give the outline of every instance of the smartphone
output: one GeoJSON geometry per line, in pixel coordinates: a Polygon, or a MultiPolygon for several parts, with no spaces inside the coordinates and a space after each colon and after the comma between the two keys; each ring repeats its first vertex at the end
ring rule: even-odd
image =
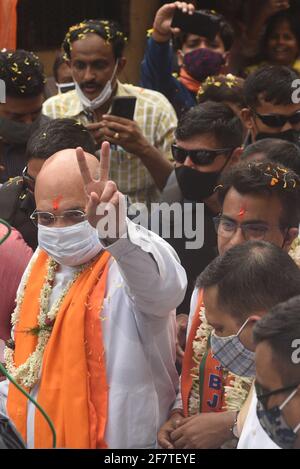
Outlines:
{"type": "Polygon", "coordinates": [[[120,117],[130,120],[134,120],[134,116],[136,103],[137,98],[133,96],[116,96],[115,98],[114,96],[112,103],[111,114],[120,117]]]}
{"type": "Polygon", "coordinates": [[[184,13],[180,10],[176,9],[171,26],[174,28],[180,28],[183,32],[195,34],[201,36],[207,37],[209,40],[213,41],[220,29],[220,19],[206,11],[196,10],[193,15],[191,15],[184,13]]]}

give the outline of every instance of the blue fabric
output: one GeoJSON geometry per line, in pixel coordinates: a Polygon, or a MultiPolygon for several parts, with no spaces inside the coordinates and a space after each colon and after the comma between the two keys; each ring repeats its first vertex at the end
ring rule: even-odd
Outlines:
{"type": "Polygon", "coordinates": [[[178,116],[180,116],[189,109],[197,104],[196,98],[195,94],[191,92],[176,78],[172,75],[173,65],[173,50],[169,42],[160,43],[155,41],[151,36],[148,40],[144,57],[141,66],[141,80],[140,85],[145,88],[151,89],[160,92],[166,96],[173,106],[178,116]]]}

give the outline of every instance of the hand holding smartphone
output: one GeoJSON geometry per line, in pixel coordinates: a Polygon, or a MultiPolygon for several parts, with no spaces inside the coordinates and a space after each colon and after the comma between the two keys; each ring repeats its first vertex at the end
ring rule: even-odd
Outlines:
{"type": "Polygon", "coordinates": [[[177,8],[174,14],[172,24],[172,28],[178,28],[184,32],[206,37],[210,40],[213,41],[220,29],[220,19],[216,16],[205,11],[200,10],[196,10],[193,14],[184,13],[179,9],[177,8]]]}
{"type": "Polygon", "coordinates": [[[112,115],[130,120],[134,120],[134,116],[136,103],[137,98],[133,96],[117,96],[113,98],[111,111],[111,115],[112,115]]]}

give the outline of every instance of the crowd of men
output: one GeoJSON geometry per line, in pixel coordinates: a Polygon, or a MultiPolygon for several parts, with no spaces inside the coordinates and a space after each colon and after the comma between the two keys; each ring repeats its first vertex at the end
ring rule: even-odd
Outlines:
{"type": "MultiPolygon", "coordinates": [[[[192,3],[177,2],[165,4],[156,13],[141,65],[141,86],[122,83],[119,78],[126,64],[125,36],[115,21],[92,19],[71,26],[63,40],[62,53],[53,66],[58,93],[45,99],[46,80],[41,61],[31,50],[0,50],[0,79],[5,82],[6,98],[0,105],[0,218],[13,227],[10,235],[0,246],[0,359],[10,376],[42,406],[54,425],[57,448],[204,449],[235,448],[247,449],[300,448],[300,100],[295,99],[295,85],[299,79],[300,42],[288,1],[270,0],[256,14],[255,31],[259,28],[264,54],[256,65],[253,51],[259,47],[254,33],[244,28],[245,49],[243,59],[237,62],[238,37],[230,18],[209,10],[199,12],[209,23],[217,25],[216,34],[183,31],[173,24],[174,14],[190,19],[200,14],[192,3]],[[114,104],[125,102],[125,114],[115,115],[112,111],[114,104]],[[133,116],[126,114],[131,99],[136,103],[133,116]],[[233,64],[245,64],[242,70],[233,64]]],[[[27,448],[53,448],[53,435],[46,419],[17,387],[3,376],[0,385],[0,414],[6,416],[27,448]]],[[[8,229],[0,223],[0,241],[8,229]]]]}

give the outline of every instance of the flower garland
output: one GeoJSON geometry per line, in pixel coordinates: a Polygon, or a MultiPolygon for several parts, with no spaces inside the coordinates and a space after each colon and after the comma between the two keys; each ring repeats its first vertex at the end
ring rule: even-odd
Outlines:
{"type": "MultiPolygon", "coordinates": [[[[22,365],[16,367],[14,361],[14,347],[7,345],[4,351],[4,356],[7,370],[18,383],[28,388],[32,388],[38,380],[44,352],[52,331],[57,314],[66,295],[73,284],[86,266],[82,266],[68,283],[62,293],[49,310],[49,303],[54,283],[56,273],[58,265],[54,259],[50,258],[47,264],[47,273],[44,284],[42,288],[39,300],[40,307],[39,314],[37,319],[38,323],[38,327],[24,331],[38,336],[37,345],[35,350],[22,365]]],[[[17,305],[12,316],[12,326],[15,328],[19,321],[21,308],[24,298],[27,283],[31,272],[32,266],[29,268],[17,298],[17,305]]]]}
{"type": "MultiPolygon", "coordinates": [[[[191,371],[192,381],[192,387],[189,402],[189,415],[194,415],[199,413],[201,402],[200,403],[199,382],[199,366],[204,355],[207,351],[208,341],[213,328],[208,324],[205,313],[205,307],[202,306],[199,311],[200,325],[197,330],[195,338],[193,342],[193,360],[196,365],[191,371]]],[[[248,395],[252,382],[251,378],[240,377],[229,372],[223,370],[223,386],[225,390],[225,403],[223,409],[225,411],[233,411],[240,410],[248,395]],[[229,386],[224,384],[229,382],[229,386]]]]}
{"type": "Polygon", "coordinates": [[[228,75],[211,76],[207,77],[206,79],[201,85],[198,92],[197,97],[199,98],[207,91],[209,87],[213,86],[219,88],[222,86],[225,87],[230,88],[230,89],[234,87],[241,87],[241,85],[237,77],[231,74],[226,74],[228,75]]]}

